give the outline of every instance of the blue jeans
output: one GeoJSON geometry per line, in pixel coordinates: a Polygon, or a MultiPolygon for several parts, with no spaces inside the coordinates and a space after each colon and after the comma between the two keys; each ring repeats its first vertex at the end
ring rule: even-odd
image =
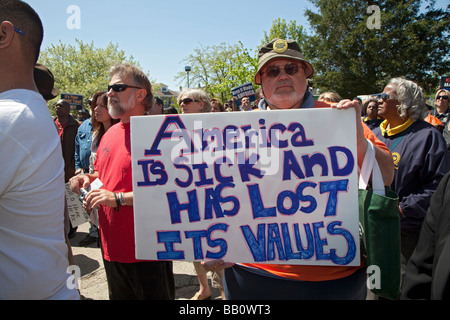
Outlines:
{"type": "Polygon", "coordinates": [[[283,278],[275,276],[273,277],[255,273],[243,266],[236,265],[225,270],[224,281],[224,289],[227,300],[335,300],[365,300],[367,292],[366,279],[367,279],[366,268],[361,268],[353,274],[347,277],[341,279],[325,281],[302,281],[283,278]]]}

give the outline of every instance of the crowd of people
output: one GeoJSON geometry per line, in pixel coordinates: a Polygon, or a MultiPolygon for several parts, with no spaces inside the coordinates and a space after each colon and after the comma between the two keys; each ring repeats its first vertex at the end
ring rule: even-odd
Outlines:
{"type": "MultiPolygon", "coordinates": [[[[116,64],[110,71],[110,81],[106,91],[99,88],[90,101],[91,117],[78,121],[70,113],[70,103],[60,99],[55,106],[56,117],[52,120],[46,101],[56,98],[53,74],[44,66],[37,64],[43,35],[42,21],[30,6],[19,0],[1,0],[0,6],[0,162],[6,166],[0,182],[0,299],[80,299],[80,292],[70,282],[69,266],[74,264],[69,240],[76,231],[71,225],[64,193],[66,182],[72,191],[79,194],[98,178],[103,184],[102,188],[89,191],[84,198],[85,209],[91,215],[90,230],[82,245],[97,243],[101,251],[111,300],[145,299],[175,299],[175,283],[172,261],[145,261],[136,259],[133,211],[133,190],[131,168],[130,118],[134,116],[150,116],[178,112],[172,109],[164,109],[162,99],[153,96],[150,81],[142,70],[128,63],[116,64]]],[[[308,87],[308,80],[316,74],[313,65],[305,59],[298,44],[294,40],[274,39],[262,46],[258,54],[259,63],[254,82],[259,86],[255,103],[251,105],[249,97],[241,98],[239,111],[233,103],[224,105],[201,89],[186,89],[177,98],[182,114],[194,113],[262,110],[269,113],[273,110],[328,108],[356,110],[357,163],[362,165],[369,141],[373,144],[385,186],[390,186],[399,196],[399,207],[401,214],[402,299],[450,299],[450,266],[449,262],[450,202],[450,146],[449,91],[440,88],[435,96],[436,109],[429,113],[422,90],[415,82],[402,78],[387,79],[380,97],[363,102],[357,99],[343,99],[337,93],[327,92],[315,100],[308,87]],[[430,114],[442,123],[441,130],[425,120],[430,114]]],[[[229,262],[220,260],[194,262],[200,289],[192,299],[205,300],[211,297],[207,274],[212,272],[212,285],[219,289],[223,300],[258,300],[333,299],[365,300],[368,294],[366,266],[363,261],[357,266],[318,266],[229,262]]]]}

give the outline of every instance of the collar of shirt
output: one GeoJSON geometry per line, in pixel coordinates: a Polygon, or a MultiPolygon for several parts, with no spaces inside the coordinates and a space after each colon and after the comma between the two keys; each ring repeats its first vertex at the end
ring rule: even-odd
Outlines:
{"type": "Polygon", "coordinates": [[[409,127],[416,121],[410,118],[407,121],[401,125],[398,126],[393,128],[387,129],[388,122],[387,120],[383,121],[380,125],[381,132],[384,137],[388,137],[393,136],[402,132],[409,128],[409,127]]]}
{"type": "MultiPolygon", "coordinates": [[[[315,101],[313,96],[311,92],[307,91],[306,91],[304,96],[303,99],[303,103],[300,108],[314,108],[315,106],[315,101]]],[[[261,99],[258,105],[258,108],[261,110],[267,110],[267,102],[264,97],[263,99],[261,99]]]]}
{"type": "Polygon", "coordinates": [[[437,109],[437,108],[433,110],[431,114],[434,116],[439,118],[444,117],[450,115],[450,107],[448,107],[446,111],[442,113],[439,113],[437,109]]]}
{"type": "Polygon", "coordinates": [[[313,96],[311,92],[307,91],[306,91],[303,99],[303,103],[301,107],[299,108],[314,108],[315,106],[315,101],[313,96]]]}

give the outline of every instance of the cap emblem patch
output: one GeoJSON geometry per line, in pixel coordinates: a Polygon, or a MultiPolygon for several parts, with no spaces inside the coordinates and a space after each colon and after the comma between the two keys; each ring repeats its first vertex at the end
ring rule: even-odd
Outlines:
{"type": "Polygon", "coordinates": [[[282,39],[275,41],[273,45],[273,50],[277,53],[281,53],[285,52],[288,48],[288,44],[286,40],[282,39]]]}

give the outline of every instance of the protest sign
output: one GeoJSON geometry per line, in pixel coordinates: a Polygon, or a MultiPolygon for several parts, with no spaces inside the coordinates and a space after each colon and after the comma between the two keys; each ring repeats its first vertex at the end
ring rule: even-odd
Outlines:
{"type": "Polygon", "coordinates": [[[240,102],[243,97],[249,97],[250,102],[254,102],[256,98],[255,95],[255,91],[251,82],[244,84],[231,89],[232,95],[234,99],[235,97],[235,103],[238,108],[240,108],[241,102],[240,102]]]}
{"type": "Polygon", "coordinates": [[[61,95],[61,99],[67,100],[70,104],[72,109],[81,110],[83,107],[83,95],[66,93],[62,93],[61,95]]]}
{"type": "MultiPolygon", "coordinates": [[[[69,183],[65,183],[65,193],[66,203],[72,227],[76,227],[83,224],[91,219],[90,215],[84,209],[82,200],[79,195],[71,190],[69,183]]],[[[81,188],[83,197],[85,197],[89,191],[99,189],[104,185],[97,177],[91,184],[87,190],[81,188]]],[[[98,222],[94,220],[94,224],[98,226],[98,222]]]]}
{"type": "Polygon", "coordinates": [[[446,89],[446,90],[450,91],[450,76],[442,76],[440,82],[440,86],[442,89],[446,89]]]}
{"type": "Polygon", "coordinates": [[[68,212],[72,227],[76,227],[83,224],[89,220],[89,216],[83,207],[78,195],[70,189],[69,183],[65,183],[65,194],[68,212]]]}
{"type": "Polygon", "coordinates": [[[318,265],[341,265],[356,266],[360,264],[359,249],[356,130],[354,110],[316,109],[267,111],[131,117],[131,132],[136,258],[146,260],[175,260],[188,261],[212,259],[222,259],[228,262],[246,262],[318,265]]]}

